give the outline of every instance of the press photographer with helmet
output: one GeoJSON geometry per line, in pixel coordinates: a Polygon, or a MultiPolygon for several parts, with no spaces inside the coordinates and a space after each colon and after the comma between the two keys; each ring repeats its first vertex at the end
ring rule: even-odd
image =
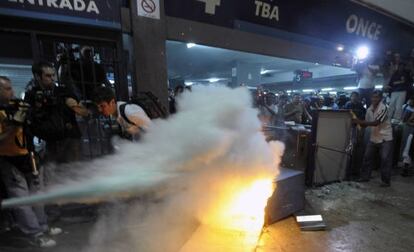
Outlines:
{"type": "Polygon", "coordinates": [[[58,87],[55,82],[55,70],[53,65],[46,61],[42,61],[35,63],[32,67],[34,78],[34,85],[30,85],[25,95],[25,101],[31,105],[29,127],[32,134],[40,139],[46,141],[46,160],[59,163],[70,162],[80,160],[81,154],[81,133],[76,120],[76,115],[88,117],[88,110],[81,105],[77,99],[77,97],[71,90],[62,83],[58,87]]]}
{"type": "MultiPolygon", "coordinates": [[[[6,189],[7,197],[22,197],[27,196],[41,189],[43,181],[42,172],[37,167],[37,163],[31,151],[30,145],[25,130],[26,114],[30,107],[22,101],[14,99],[14,94],[10,79],[4,76],[0,76],[0,173],[1,179],[6,189]]],[[[63,231],[58,228],[49,228],[47,224],[47,218],[42,206],[21,206],[13,209],[13,215],[17,229],[30,243],[40,247],[51,247],[56,245],[55,241],[47,236],[59,234],[63,231]]]]}

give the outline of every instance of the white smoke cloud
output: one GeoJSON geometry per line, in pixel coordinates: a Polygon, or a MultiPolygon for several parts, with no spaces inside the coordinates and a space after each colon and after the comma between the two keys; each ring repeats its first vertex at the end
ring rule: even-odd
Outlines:
{"type": "Polygon", "coordinates": [[[84,167],[80,173],[73,164],[66,167],[74,172],[71,180],[65,182],[60,186],[52,188],[43,194],[34,196],[28,199],[17,199],[13,202],[77,202],[85,199],[114,197],[120,193],[139,196],[140,200],[134,200],[119,210],[115,209],[99,221],[87,251],[177,251],[201,221],[205,220],[209,211],[226,198],[221,197],[221,192],[224,186],[233,183],[236,191],[238,185],[254,177],[275,177],[283,150],[283,144],[276,142],[267,143],[260,129],[261,125],[257,117],[257,111],[251,107],[251,98],[247,88],[231,89],[223,87],[194,87],[193,91],[185,93],[179,99],[178,113],[165,120],[155,120],[152,126],[139,143],[122,143],[116,155],[112,155],[96,161],[78,165],[84,167]]]}

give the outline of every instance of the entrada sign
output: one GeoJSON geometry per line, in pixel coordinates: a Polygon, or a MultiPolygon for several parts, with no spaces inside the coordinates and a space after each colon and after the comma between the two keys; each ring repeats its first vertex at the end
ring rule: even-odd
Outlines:
{"type": "Polygon", "coordinates": [[[89,0],[91,1],[85,0],[32,0],[8,0],[9,2],[20,3],[26,3],[31,5],[44,6],[50,8],[54,8],[65,9],[73,11],[84,11],[90,13],[94,13],[98,14],[100,13],[97,5],[94,0],[89,0]]]}
{"type": "Polygon", "coordinates": [[[20,16],[32,18],[36,18],[64,22],[71,22],[110,27],[120,27],[120,0],[0,0],[0,15],[20,16]]]}

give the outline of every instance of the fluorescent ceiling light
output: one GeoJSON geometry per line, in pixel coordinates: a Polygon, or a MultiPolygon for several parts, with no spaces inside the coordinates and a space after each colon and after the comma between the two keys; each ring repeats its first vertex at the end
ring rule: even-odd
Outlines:
{"type": "Polygon", "coordinates": [[[185,82],[186,87],[187,86],[190,86],[194,84],[194,82],[185,82]]]}
{"type": "Polygon", "coordinates": [[[327,91],[331,91],[335,89],[333,88],[323,88],[320,90],[326,92],[327,91]]]}
{"type": "Polygon", "coordinates": [[[382,89],[383,87],[383,85],[377,85],[376,84],[375,89],[382,89]]]}
{"type": "Polygon", "coordinates": [[[196,46],[198,44],[192,43],[187,43],[187,48],[191,48],[196,46]]]}
{"type": "Polygon", "coordinates": [[[316,90],[312,89],[305,89],[301,91],[305,93],[309,92],[313,92],[316,90]]]}
{"type": "Polygon", "coordinates": [[[211,83],[219,82],[221,80],[218,78],[211,78],[207,80],[211,83]]]}
{"type": "Polygon", "coordinates": [[[274,71],[272,70],[266,70],[262,69],[260,73],[262,75],[266,74],[271,73],[274,71]]]}
{"type": "Polygon", "coordinates": [[[338,45],[336,49],[338,49],[336,50],[341,52],[344,51],[344,46],[342,45],[338,45]]]}
{"type": "Polygon", "coordinates": [[[358,88],[354,86],[352,87],[345,87],[342,89],[347,90],[355,90],[358,88]]]}
{"type": "Polygon", "coordinates": [[[260,74],[263,75],[267,74],[276,73],[283,72],[283,70],[277,69],[268,69],[270,70],[261,69],[260,74]]]}

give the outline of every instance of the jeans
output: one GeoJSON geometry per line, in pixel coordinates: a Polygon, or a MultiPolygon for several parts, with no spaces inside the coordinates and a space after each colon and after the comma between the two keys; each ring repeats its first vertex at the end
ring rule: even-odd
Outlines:
{"type": "MultiPolygon", "coordinates": [[[[7,195],[9,198],[24,197],[28,196],[42,189],[42,185],[43,181],[41,169],[38,176],[35,176],[30,173],[25,174],[4,158],[0,157],[0,172],[1,178],[6,188],[7,195]]],[[[37,235],[47,231],[48,227],[47,222],[47,218],[43,206],[37,205],[39,206],[20,206],[12,209],[13,215],[17,226],[22,233],[29,235],[37,235]]]]}
{"type": "Polygon", "coordinates": [[[402,119],[403,106],[405,102],[407,93],[406,91],[398,91],[396,92],[392,92],[391,95],[389,107],[389,115],[391,119],[395,119],[400,120],[402,119]]]}
{"type": "Polygon", "coordinates": [[[372,92],[376,89],[372,88],[359,88],[358,92],[359,92],[361,100],[361,102],[364,98],[365,100],[367,110],[370,107],[371,103],[371,98],[372,92]]]}
{"type": "Polygon", "coordinates": [[[376,162],[376,157],[380,154],[380,160],[381,164],[380,168],[381,174],[381,178],[383,182],[389,184],[391,180],[391,173],[393,162],[393,141],[385,141],[381,143],[374,143],[370,141],[366,146],[366,150],[364,156],[363,165],[361,173],[361,178],[365,180],[369,180],[371,176],[371,172],[376,162]]]}

